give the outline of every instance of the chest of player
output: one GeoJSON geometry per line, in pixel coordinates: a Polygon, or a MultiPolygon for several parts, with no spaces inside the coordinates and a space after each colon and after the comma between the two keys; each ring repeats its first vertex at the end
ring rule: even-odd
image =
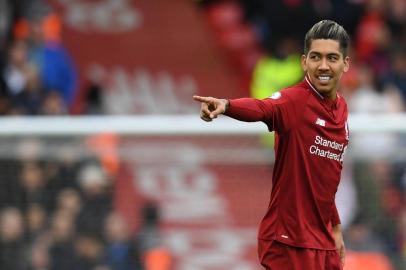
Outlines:
{"type": "Polygon", "coordinates": [[[322,158],[332,161],[342,162],[342,159],[348,143],[349,136],[346,112],[344,112],[343,108],[331,108],[320,102],[313,102],[308,104],[302,115],[302,120],[300,126],[297,131],[302,141],[304,149],[308,155],[317,159],[322,158]]]}

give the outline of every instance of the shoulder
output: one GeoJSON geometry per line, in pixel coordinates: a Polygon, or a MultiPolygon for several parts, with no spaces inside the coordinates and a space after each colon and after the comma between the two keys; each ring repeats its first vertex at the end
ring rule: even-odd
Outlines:
{"type": "Polygon", "coordinates": [[[304,108],[308,102],[310,95],[311,97],[311,93],[306,87],[300,83],[293,86],[286,88],[274,93],[273,95],[263,100],[265,103],[275,108],[278,108],[282,110],[299,111],[303,110],[303,106],[304,108]]]}
{"type": "Polygon", "coordinates": [[[311,94],[311,93],[305,83],[299,83],[295,85],[284,89],[280,91],[280,94],[287,97],[288,98],[292,101],[295,102],[306,101],[309,97],[311,94]]]}

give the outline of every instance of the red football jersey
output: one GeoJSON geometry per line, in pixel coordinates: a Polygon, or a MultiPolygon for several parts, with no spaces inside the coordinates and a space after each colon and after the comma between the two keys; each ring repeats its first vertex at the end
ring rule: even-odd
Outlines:
{"type": "Polygon", "coordinates": [[[267,124],[269,130],[276,132],[275,157],[271,198],[267,212],[261,223],[258,238],[266,240],[274,240],[297,247],[331,250],[335,249],[335,243],[332,234],[332,226],[340,223],[335,203],[335,196],[341,175],[343,156],[349,140],[349,134],[347,122],[347,106],[344,98],[338,95],[334,101],[321,96],[306,78],[303,82],[274,94],[270,97],[262,100],[247,98],[230,100],[230,105],[225,114],[233,118],[244,121],[262,121],[267,124]]]}

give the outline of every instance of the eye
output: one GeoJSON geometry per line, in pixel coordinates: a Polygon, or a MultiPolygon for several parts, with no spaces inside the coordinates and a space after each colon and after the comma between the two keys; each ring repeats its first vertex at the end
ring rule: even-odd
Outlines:
{"type": "Polygon", "coordinates": [[[320,60],[320,56],[316,55],[317,54],[312,54],[311,56],[310,54],[310,59],[312,60],[316,60],[314,61],[320,60]]]}
{"type": "Polygon", "coordinates": [[[339,57],[335,55],[330,55],[328,58],[329,60],[334,62],[337,61],[338,61],[339,57]]]}

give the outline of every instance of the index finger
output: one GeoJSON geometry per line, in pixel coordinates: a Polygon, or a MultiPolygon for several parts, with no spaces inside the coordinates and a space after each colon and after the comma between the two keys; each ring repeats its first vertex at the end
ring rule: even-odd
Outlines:
{"type": "Polygon", "coordinates": [[[193,98],[195,101],[204,102],[210,102],[211,100],[211,98],[209,97],[205,97],[194,95],[193,98]]]}

